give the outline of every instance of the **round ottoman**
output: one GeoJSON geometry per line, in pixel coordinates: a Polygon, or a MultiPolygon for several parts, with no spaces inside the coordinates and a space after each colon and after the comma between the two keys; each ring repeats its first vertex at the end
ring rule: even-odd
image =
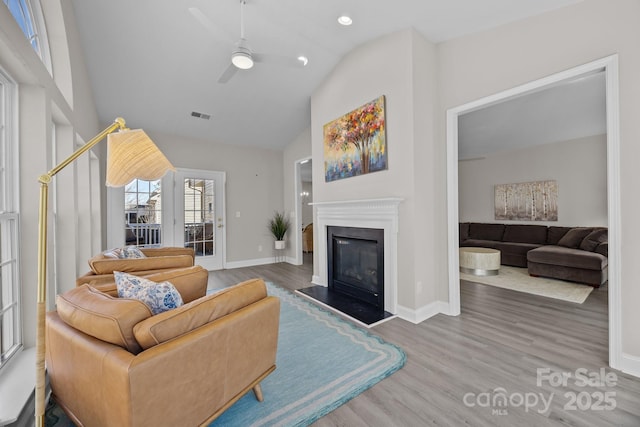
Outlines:
{"type": "Polygon", "coordinates": [[[501,262],[500,251],[495,249],[476,247],[461,247],[459,250],[459,266],[461,272],[481,276],[489,276],[499,274],[500,262],[501,262]]]}

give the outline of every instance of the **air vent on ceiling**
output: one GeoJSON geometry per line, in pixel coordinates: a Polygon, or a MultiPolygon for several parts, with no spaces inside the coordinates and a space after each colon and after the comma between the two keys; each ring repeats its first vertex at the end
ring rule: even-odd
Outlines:
{"type": "Polygon", "coordinates": [[[191,116],[198,118],[204,119],[205,120],[209,120],[211,117],[211,115],[209,114],[192,111],[191,116]]]}

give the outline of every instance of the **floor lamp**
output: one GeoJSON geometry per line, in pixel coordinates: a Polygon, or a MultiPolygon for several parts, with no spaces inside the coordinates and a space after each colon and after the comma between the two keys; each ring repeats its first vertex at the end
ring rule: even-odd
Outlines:
{"type": "Polygon", "coordinates": [[[37,311],[36,360],[35,419],[37,427],[44,427],[45,373],[45,325],[46,303],[47,231],[48,203],[48,186],[54,176],[63,169],[108,136],[108,144],[106,186],[121,187],[135,179],[152,180],[161,178],[167,171],[175,169],[143,130],[128,130],[123,119],[118,117],[112,124],[76,151],[65,160],[45,174],[39,177],[40,187],[40,195],[38,241],[38,278],[37,311]]]}

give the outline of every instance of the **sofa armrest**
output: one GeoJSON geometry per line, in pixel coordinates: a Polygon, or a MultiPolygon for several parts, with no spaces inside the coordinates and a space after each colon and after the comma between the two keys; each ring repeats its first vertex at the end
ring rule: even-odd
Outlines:
{"type": "Polygon", "coordinates": [[[604,242],[599,244],[598,245],[595,249],[594,252],[598,253],[608,258],[608,242],[604,242]]]}
{"type": "MultiPolygon", "coordinates": [[[[175,269],[135,272],[135,275],[141,277],[157,282],[169,281],[174,285],[180,294],[184,303],[188,303],[205,295],[208,282],[208,271],[200,266],[194,266],[185,268],[175,269]]],[[[117,288],[115,284],[113,274],[103,275],[92,275],[88,273],[77,280],[77,286],[87,283],[96,289],[113,297],[117,297],[117,288]]]]}
{"type": "Polygon", "coordinates": [[[134,273],[138,271],[166,269],[173,268],[181,268],[193,266],[193,258],[188,255],[180,255],[158,256],[144,258],[126,259],[110,258],[101,254],[90,258],[89,264],[92,271],[97,274],[109,274],[115,271],[134,273]]]}

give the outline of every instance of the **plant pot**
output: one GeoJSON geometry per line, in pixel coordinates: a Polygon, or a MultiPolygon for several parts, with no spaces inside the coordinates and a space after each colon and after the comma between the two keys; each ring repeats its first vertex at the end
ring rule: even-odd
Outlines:
{"type": "Polygon", "coordinates": [[[276,250],[280,250],[285,249],[286,243],[284,240],[279,240],[275,241],[275,248],[276,250]]]}

